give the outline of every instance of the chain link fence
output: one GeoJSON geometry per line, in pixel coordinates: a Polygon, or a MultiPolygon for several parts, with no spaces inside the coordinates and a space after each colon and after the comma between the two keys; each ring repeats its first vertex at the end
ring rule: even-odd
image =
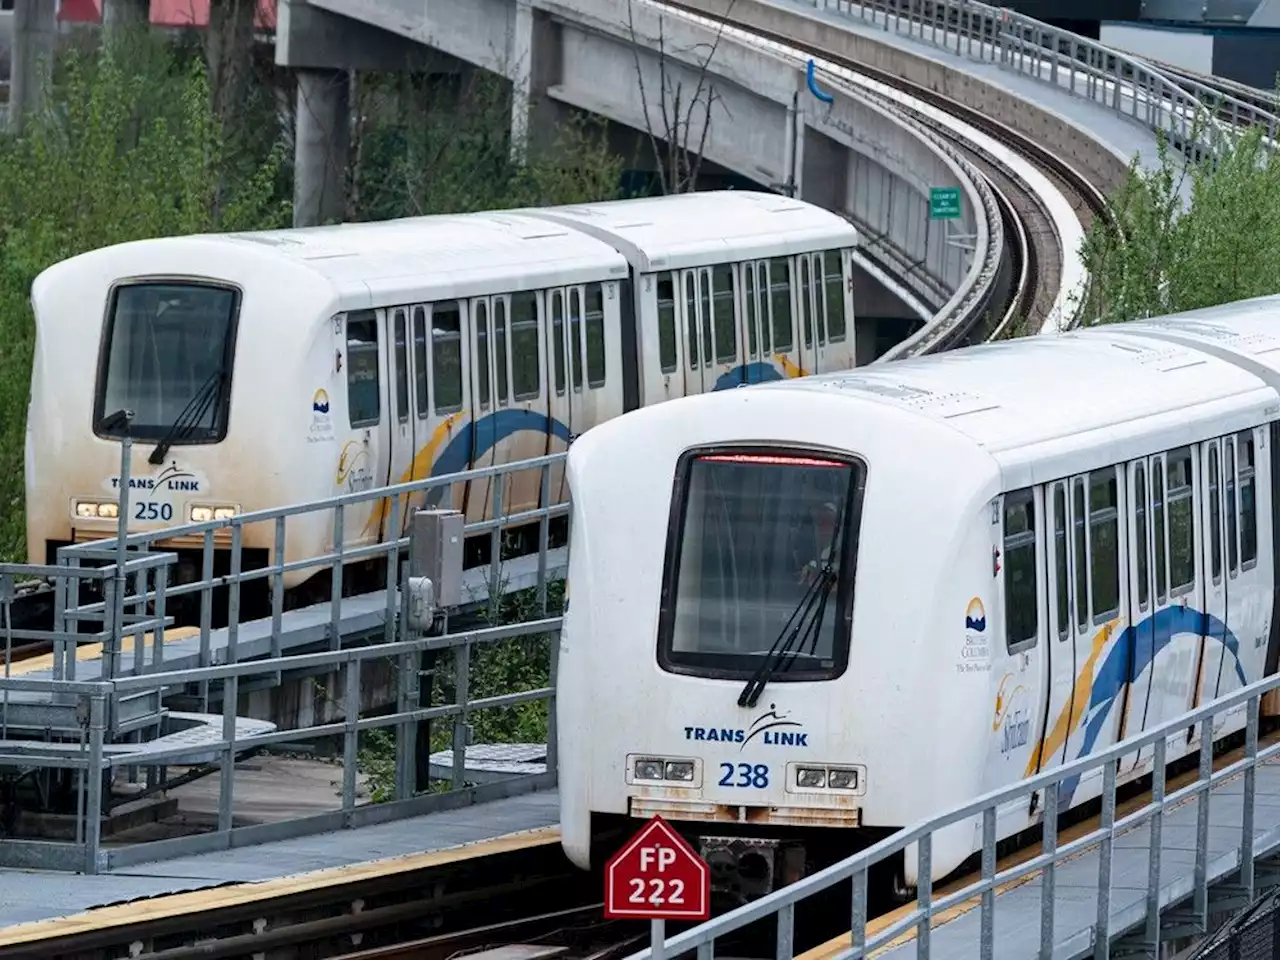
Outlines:
{"type": "Polygon", "coordinates": [[[1185,960],[1269,960],[1280,955],[1280,888],[1258,898],[1241,913],[1221,927],[1193,951],[1186,955],[1185,960]]]}

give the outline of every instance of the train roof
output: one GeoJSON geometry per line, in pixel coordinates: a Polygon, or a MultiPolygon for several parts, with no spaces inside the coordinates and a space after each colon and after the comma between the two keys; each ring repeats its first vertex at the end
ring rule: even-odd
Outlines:
{"type": "Polygon", "coordinates": [[[276,255],[302,262],[341,289],[365,286],[375,305],[393,302],[416,302],[463,297],[492,289],[494,279],[509,279],[505,286],[513,291],[597,280],[606,275],[626,276],[626,260],[606,243],[545,220],[509,212],[486,212],[459,215],[407,218],[388,221],[224,235],[224,242],[269,249],[276,255]]]}
{"type": "Polygon", "coordinates": [[[118,244],[62,261],[45,271],[49,276],[82,270],[94,276],[135,277],[159,272],[206,276],[244,285],[293,283],[280,273],[283,265],[299,268],[332,286],[343,310],[467,297],[493,291],[495,286],[511,291],[626,277],[629,268],[624,257],[605,242],[548,220],[507,212],[487,212],[305,228],[158,238],[118,244]]]}
{"type": "Polygon", "coordinates": [[[519,211],[537,217],[577,227],[621,248],[642,272],[689,268],[733,260],[759,259],[808,251],[855,246],[858,231],[841,217],[822,208],[777,194],[752,191],[727,190],[519,211]],[[732,256],[725,258],[725,248],[732,248],[732,256]]]}
{"type": "Polygon", "coordinates": [[[1012,487],[1065,475],[1058,457],[1077,458],[1082,448],[1096,449],[1101,462],[1117,462],[1140,454],[1133,444],[1174,446],[1185,441],[1189,424],[1207,417],[1223,432],[1231,431],[1233,418],[1245,423],[1263,405],[1280,412],[1274,388],[1280,381],[1280,297],[1268,297],[1154,320],[1092,328],[1057,336],[1039,336],[964,349],[944,354],[763,385],[758,389],[821,392],[896,406],[958,431],[999,461],[1012,487]]]}

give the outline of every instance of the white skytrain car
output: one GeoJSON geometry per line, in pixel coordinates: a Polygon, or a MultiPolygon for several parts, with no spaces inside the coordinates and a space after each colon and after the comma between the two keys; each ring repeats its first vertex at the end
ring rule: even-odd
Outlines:
{"type": "MultiPolygon", "coordinates": [[[[68,259],[41,273],[32,290],[37,332],[26,442],[27,535],[30,560],[44,563],[65,543],[114,536],[118,505],[119,431],[108,425],[113,412],[132,409],[135,445],[129,529],[156,530],[556,452],[578,434],[629,409],[685,395],[848,366],[855,360],[850,256],[858,235],[844,219],[807,203],[771,194],[725,191],[619,202],[254,233],[166,238],[123,244],[68,259]]],[[[332,550],[332,519],[316,512],[287,522],[284,552],[290,562],[332,550]]],[[[386,502],[345,510],[345,547],[376,543],[392,534],[386,502]]],[[[244,528],[245,569],[272,562],[276,550],[272,523],[244,528]]],[[[454,492],[471,521],[493,515],[494,492],[486,479],[454,492]]],[[[532,473],[502,493],[505,514],[537,506],[538,476],[532,473]]],[[[185,558],[179,576],[193,576],[202,535],[164,540],[185,558]]],[[[217,567],[226,569],[229,528],[216,534],[217,567]]],[[[284,575],[289,588],[307,574],[299,570],[284,575]]],[[[552,496],[562,500],[562,475],[556,474],[552,496]]]]}
{"type": "MultiPolygon", "coordinates": [[[[567,468],[574,506],[568,587],[571,594],[560,651],[557,698],[562,845],[584,869],[612,851],[601,839],[630,819],[661,814],[702,844],[723,889],[744,897],[990,790],[1098,751],[1277,670],[1275,487],[1280,473],[1280,296],[1144,322],[959,350],[944,355],[677,401],[627,415],[594,431],[571,449],[567,468]]],[[[981,819],[937,836],[931,851],[935,881],[981,847],[981,819]]],[[[1042,815],[1040,796],[999,811],[1001,839],[1036,824],[1042,815]]],[[[1101,774],[1060,787],[1063,809],[1101,794],[1101,774]]],[[[1198,734],[1179,733],[1168,741],[1169,762],[1198,749],[1198,734]]],[[[1151,771],[1149,750],[1122,766],[1121,781],[1151,771]]],[[[1242,711],[1219,721],[1216,738],[1243,729],[1242,711]]],[[[903,879],[914,886],[917,861],[910,854],[903,879]]]]}

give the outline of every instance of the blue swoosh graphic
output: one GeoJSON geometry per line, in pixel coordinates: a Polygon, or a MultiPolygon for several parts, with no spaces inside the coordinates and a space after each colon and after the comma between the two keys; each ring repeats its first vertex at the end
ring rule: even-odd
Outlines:
{"type": "MultiPolygon", "coordinates": [[[[1086,727],[1082,745],[1076,759],[1086,756],[1092,751],[1111,711],[1126,686],[1130,685],[1146,670],[1177,635],[1186,634],[1203,635],[1222,644],[1231,655],[1236,675],[1242,686],[1248,683],[1239,656],[1239,641],[1222,620],[1210,614],[1200,612],[1188,607],[1177,606],[1165,608],[1126,629],[1115,643],[1096,674],[1086,715],[1100,706],[1086,727]],[[1126,654],[1130,644],[1134,644],[1134,659],[1132,671],[1126,676],[1126,654]]],[[[1062,781],[1059,792],[1060,810],[1069,807],[1080,779],[1078,775],[1062,781]]]]}
{"type": "Polygon", "coordinates": [[[742,385],[782,380],[783,376],[772,363],[756,361],[736,367],[720,375],[712,388],[712,392],[736,388],[742,385]]]}
{"type": "Polygon", "coordinates": [[[533,411],[520,409],[516,410],[502,410],[468,423],[458,431],[441,452],[431,469],[431,477],[467,470],[472,462],[473,434],[475,438],[475,455],[478,460],[502,441],[519,432],[529,431],[560,438],[567,444],[570,438],[569,427],[557,420],[533,411]]]}

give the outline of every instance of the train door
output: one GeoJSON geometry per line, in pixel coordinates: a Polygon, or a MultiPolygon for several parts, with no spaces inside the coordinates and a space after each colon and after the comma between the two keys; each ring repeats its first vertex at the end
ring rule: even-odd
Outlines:
{"type": "MultiPolygon", "coordinates": [[[[570,288],[555,288],[545,293],[549,306],[550,323],[546,327],[546,353],[549,369],[549,407],[552,418],[564,426],[570,441],[585,429],[585,419],[582,405],[580,355],[576,338],[577,332],[571,320],[570,288]],[[578,387],[573,386],[572,368],[575,361],[578,365],[578,387]]],[[[563,464],[556,464],[551,475],[552,491],[557,502],[567,499],[568,491],[565,485],[563,464]]],[[[580,295],[574,299],[580,312],[580,295]]],[[[553,452],[562,448],[552,445],[553,452]]]]}
{"type": "MultiPolygon", "coordinates": [[[[387,341],[387,311],[362,310],[349,313],[345,320],[348,419],[353,434],[340,451],[336,474],[337,485],[343,493],[361,492],[386,484],[388,479],[390,442],[390,416],[383,416],[388,407],[388,373],[387,352],[379,347],[387,341]]],[[[374,541],[378,528],[369,524],[377,505],[371,503],[364,506],[344,509],[344,543],[356,544],[374,541]]]]}
{"type": "Polygon", "coordinates": [[[711,268],[703,268],[700,272],[704,282],[710,282],[710,332],[709,341],[712,346],[714,363],[709,372],[713,379],[710,389],[715,390],[747,385],[745,360],[746,349],[739,331],[737,281],[734,265],[718,264],[711,268]]]}
{"type": "Polygon", "coordinates": [[[773,334],[771,347],[775,364],[784,378],[809,375],[813,370],[803,366],[802,341],[796,309],[798,295],[793,288],[793,262],[791,257],[775,257],[767,262],[769,301],[773,334]]]}
{"type": "MultiPolygon", "coordinates": [[[[1196,705],[1215,699],[1222,682],[1222,669],[1228,606],[1229,579],[1224,568],[1224,545],[1226,533],[1226,520],[1222,506],[1224,489],[1222,451],[1224,441],[1213,439],[1200,444],[1201,489],[1205,492],[1200,509],[1200,521],[1204,534],[1201,539],[1204,592],[1204,627],[1199,653],[1200,673],[1194,699],[1196,705]]],[[[1215,729],[1220,729],[1225,719],[1222,715],[1215,718],[1215,729]]]]}
{"type": "MultiPolygon", "coordinates": [[[[994,716],[991,731],[995,743],[987,752],[987,766],[982,791],[1026,778],[1037,745],[1035,739],[1042,700],[1044,645],[1039,641],[1045,621],[1043,577],[1044,550],[1043,523],[1043,488],[1036,487],[1007,492],[997,504],[1001,525],[992,524],[994,549],[1001,565],[996,618],[991,624],[1002,623],[1005,636],[992,638],[994,716]]],[[[998,836],[1026,827],[1027,808],[1025,797],[1004,804],[999,812],[998,836]]]]}
{"type": "MultiPolygon", "coordinates": [[[[395,484],[407,482],[412,479],[414,458],[417,447],[416,425],[417,419],[412,409],[411,388],[413,376],[410,346],[409,318],[407,308],[398,307],[391,311],[391,349],[389,358],[392,389],[390,417],[389,483],[395,484]]],[[[390,522],[390,500],[378,502],[382,520],[379,532],[382,539],[399,534],[386,527],[390,522]]],[[[403,519],[405,503],[401,497],[401,516],[403,519]]]]}
{"type": "Polygon", "coordinates": [[[1044,657],[1047,668],[1038,748],[1035,754],[1034,772],[1042,772],[1066,762],[1066,750],[1070,732],[1078,721],[1074,707],[1076,676],[1076,624],[1073,615],[1072,586],[1076,581],[1075,538],[1068,535],[1068,531],[1076,529],[1065,480],[1053,483],[1047,496],[1047,529],[1054,531],[1047,544],[1046,563],[1051,575],[1047,579],[1049,586],[1049,639],[1044,657]]]}
{"type": "MultiPolygon", "coordinates": [[[[469,314],[470,342],[470,376],[472,408],[470,463],[471,469],[480,469],[494,464],[494,423],[492,419],[497,407],[496,385],[497,381],[494,340],[494,323],[492,298],[480,297],[471,299],[469,314]]],[[[465,501],[467,522],[476,522],[489,517],[490,483],[489,477],[468,482],[465,501]]]]}
{"type": "MultiPolygon", "coordinates": [[[[413,310],[415,358],[416,403],[423,419],[419,429],[421,447],[415,460],[414,477],[420,479],[465,471],[470,466],[472,429],[466,415],[472,408],[471,397],[469,336],[463,336],[464,301],[439,301],[413,310]]],[[[435,487],[425,493],[422,503],[429,508],[446,507],[465,511],[466,484],[458,484],[451,487],[435,487]]]]}
{"type": "MultiPolygon", "coordinates": [[[[1141,727],[1131,729],[1131,733],[1150,729],[1192,708],[1202,643],[1203,617],[1196,611],[1201,601],[1197,589],[1199,563],[1195,520],[1200,499],[1196,471],[1197,458],[1192,447],[1184,447],[1151,459],[1149,468],[1152,488],[1151,515],[1153,520],[1155,587],[1153,649],[1150,661],[1136,660],[1135,673],[1146,670],[1149,675],[1141,727]]],[[[1169,737],[1168,761],[1187,753],[1187,737],[1180,734],[1169,737]]],[[[1150,757],[1150,749],[1138,758],[1143,763],[1150,757]]]]}
{"type": "MultiPolygon", "coordinates": [[[[1272,528],[1272,482],[1269,457],[1265,456],[1268,428],[1247,429],[1224,441],[1224,449],[1234,438],[1236,475],[1233,516],[1239,521],[1234,524],[1238,540],[1239,576],[1229,589],[1228,628],[1237,640],[1241,674],[1252,684],[1265,675],[1268,640],[1273,613],[1274,555],[1268,543],[1272,528]],[[1265,548],[1258,549],[1261,537],[1265,548]]],[[[1228,654],[1218,695],[1224,695],[1244,682],[1239,675],[1232,682],[1227,675],[1235,670],[1228,654]]]]}
{"type": "MultiPolygon", "coordinates": [[[[542,295],[531,290],[509,296],[508,334],[511,407],[524,425],[541,427],[541,436],[535,431],[526,431],[527,440],[522,440],[518,455],[525,458],[538,457],[562,448],[564,443],[555,439],[557,430],[564,434],[564,428],[558,427],[550,404],[549,378],[545,374],[547,361],[542,330],[544,316],[542,295]]],[[[530,474],[522,473],[513,478],[514,486],[503,493],[509,496],[504,501],[509,513],[536,506],[541,494],[541,471],[530,474]]],[[[547,494],[553,495],[556,488],[550,487],[547,494]]]]}
{"type": "MultiPolygon", "coordinates": [[[[1163,457],[1137,459],[1126,464],[1127,486],[1128,561],[1127,566],[1129,620],[1131,624],[1131,640],[1125,664],[1124,679],[1126,686],[1121,723],[1121,737],[1128,737],[1141,731],[1148,698],[1151,676],[1145,665],[1150,663],[1154,649],[1155,627],[1153,597],[1156,593],[1153,587],[1154,561],[1152,510],[1152,470],[1159,474],[1163,469],[1163,457]]],[[[1134,769],[1141,761],[1141,756],[1133,759],[1134,769]]]]}
{"type": "Polygon", "coordinates": [[[826,372],[853,368],[856,364],[856,340],[851,319],[853,315],[851,258],[849,250],[834,249],[825,251],[821,255],[823,270],[823,293],[825,301],[827,339],[822,370],[826,372]]]}
{"type": "Polygon", "coordinates": [[[686,365],[684,394],[691,395],[710,392],[714,389],[715,377],[711,359],[712,352],[710,290],[710,271],[703,268],[681,271],[681,283],[683,294],[681,300],[681,328],[685,351],[686,365]]]}
{"type": "MultiPolygon", "coordinates": [[[[644,360],[641,365],[644,376],[641,401],[643,405],[684,396],[684,381],[682,373],[683,353],[678,321],[677,290],[679,275],[673,272],[663,272],[656,275],[646,275],[643,282],[646,291],[651,284],[655,286],[654,307],[656,311],[657,357],[645,346],[648,336],[641,336],[644,360]],[[648,370],[655,358],[658,366],[659,376],[655,379],[648,370]]],[[[649,321],[642,313],[637,328],[642,331],[650,329],[649,321]]],[[[644,299],[647,311],[648,299],[647,293],[644,299]]]]}
{"type": "MultiPolygon", "coordinates": [[[[823,252],[803,254],[797,257],[799,283],[797,297],[801,349],[799,366],[811,373],[823,372],[830,369],[828,358],[828,323],[825,263],[823,252]]],[[[836,256],[835,273],[837,293],[843,288],[843,277],[839,265],[838,250],[836,256]]]]}
{"type": "Polygon", "coordinates": [[[741,320],[745,370],[744,379],[749,383],[758,383],[765,379],[773,379],[766,371],[765,365],[772,367],[767,337],[770,332],[768,328],[767,275],[762,283],[757,279],[766,268],[763,263],[748,262],[738,265],[741,294],[741,320]]]}

